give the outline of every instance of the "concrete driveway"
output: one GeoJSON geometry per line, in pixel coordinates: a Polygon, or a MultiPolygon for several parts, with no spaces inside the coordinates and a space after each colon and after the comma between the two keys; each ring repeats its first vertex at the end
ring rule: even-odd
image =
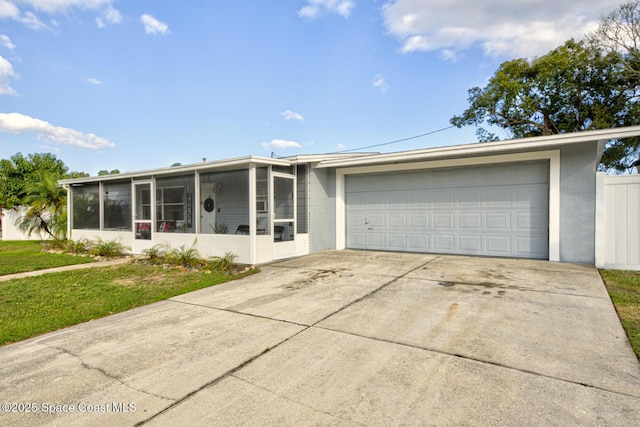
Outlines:
{"type": "Polygon", "coordinates": [[[0,425],[272,425],[640,425],[640,365],[631,350],[598,273],[593,267],[535,261],[355,251],[330,251],[264,266],[260,274],[0,348],[0,402],[13,402],[20,413],[0,413],[0,425]]]}

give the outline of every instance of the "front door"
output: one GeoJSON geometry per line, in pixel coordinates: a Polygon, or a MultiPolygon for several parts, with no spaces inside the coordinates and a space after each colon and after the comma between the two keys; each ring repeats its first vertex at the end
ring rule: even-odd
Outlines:
{"type": "Polygon", "coordinates": [[[153,195],[151,189],[153,184],[149,181],[133,183],[134,207],[134,247],[132,248],[134,253],[140,253],[144,250],[150,248],[152,245],[153,221],[153,195]]]}
{"type": "Polygon", "coordinates": [[[274,259],[278,259],[296,256],[296,244],[295,239],[296,229],[295,225],[296,211],[296,202],[295,177],[283,174],[273,173],[273,187],[274,191],[273,198],[273,230],[272,230],[274,242],[274,259]]]}

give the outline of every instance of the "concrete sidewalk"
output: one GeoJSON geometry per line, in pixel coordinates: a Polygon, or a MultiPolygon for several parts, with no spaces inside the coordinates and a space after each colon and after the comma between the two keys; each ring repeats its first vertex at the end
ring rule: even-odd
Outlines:
{"type": "Polygon", "coordinates": [[[640,365],[632,352],[597,271],[593,267],[535,261],[352,251],[331,251],[269,265],[259,274],[0,348],[0,402],[13,402],[16,412],[0,413],[0,425],[394,425],[640,425],[640,365]]]}
{"type": "Polygon", "coordinates": [[[0,282],[29,277],[39,276],[45,274],[67,271],[72,271],[91,268],[95,268],[130,263],[133,258],[125,257],[127,258],[119,258],[110,260],[64,266],[41,270],[32,271],[0,276],[0,282]]]}

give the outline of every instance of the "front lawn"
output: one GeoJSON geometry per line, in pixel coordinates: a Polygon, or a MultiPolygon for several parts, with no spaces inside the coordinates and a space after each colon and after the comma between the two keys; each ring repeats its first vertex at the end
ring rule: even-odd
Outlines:
{"type": "Polygon", "coordinates": [[[640,361],[640,272],[636,271],[606,270],[601,270],[600,273],[603,278],[608,291],[633,350],[640,361]]]}
{"type": "Polygon", "coordinates": [[[93,258],[89,257],[76,256],[68,254],[55,254],[44,251],[42,244],[38,241],[0,241],[0,275],[5,275],[77,264],[93,262],[93,258]]]}
{"type": "Polygon", "coordinates": [[[109,315],[199,289],[236,279],[254,271],[238,274],[212,272],[201,269],[172,268],[136,263],[131,263],[116,266],[47,274],[41,276],[0,282],[0,345],[21,340],[51,331],[109,315]]]}

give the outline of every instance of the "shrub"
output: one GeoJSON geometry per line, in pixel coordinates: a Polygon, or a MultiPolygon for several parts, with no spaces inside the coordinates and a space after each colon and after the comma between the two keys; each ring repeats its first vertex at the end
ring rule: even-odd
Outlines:
{"type": "Polygon", "coordinates": [[[94,256],[111,257],[117,257],[122,256],[124,251],[126,248],[123,244],[115,240],[108,241],[104,241],[99,237],[95,242],[90,245],[89,249],[89,253],[94,256]]]}
{"type": "Polygon", "coordinates": [[[148,249],[143,250],[143,253],[148,257],[150,261],[161,261],[165,260],[170,252],[170,247],[166,244],[157,244],[152,247],[148,249]]]}
{"type": "Polygon", "coordinates": [[[234,262],[237,257],[237,255],[230,252],[226,252],[224,256],[220,257],[216,256],[211,258],[211,266],[212,270],[219,271],[228,271],[234,268],[234,262]]]}
{"type": "Polygon", "coordinates": [[[176,249],[171,250],[167,255],[168,260],[173,264],[181,265],[185,267],[189,267],[197,265],[203,263],[200,257],[198,250],[194,248],[197,241],[195,238],[193,243],[188,249],[185,244],[176,249]]]}

